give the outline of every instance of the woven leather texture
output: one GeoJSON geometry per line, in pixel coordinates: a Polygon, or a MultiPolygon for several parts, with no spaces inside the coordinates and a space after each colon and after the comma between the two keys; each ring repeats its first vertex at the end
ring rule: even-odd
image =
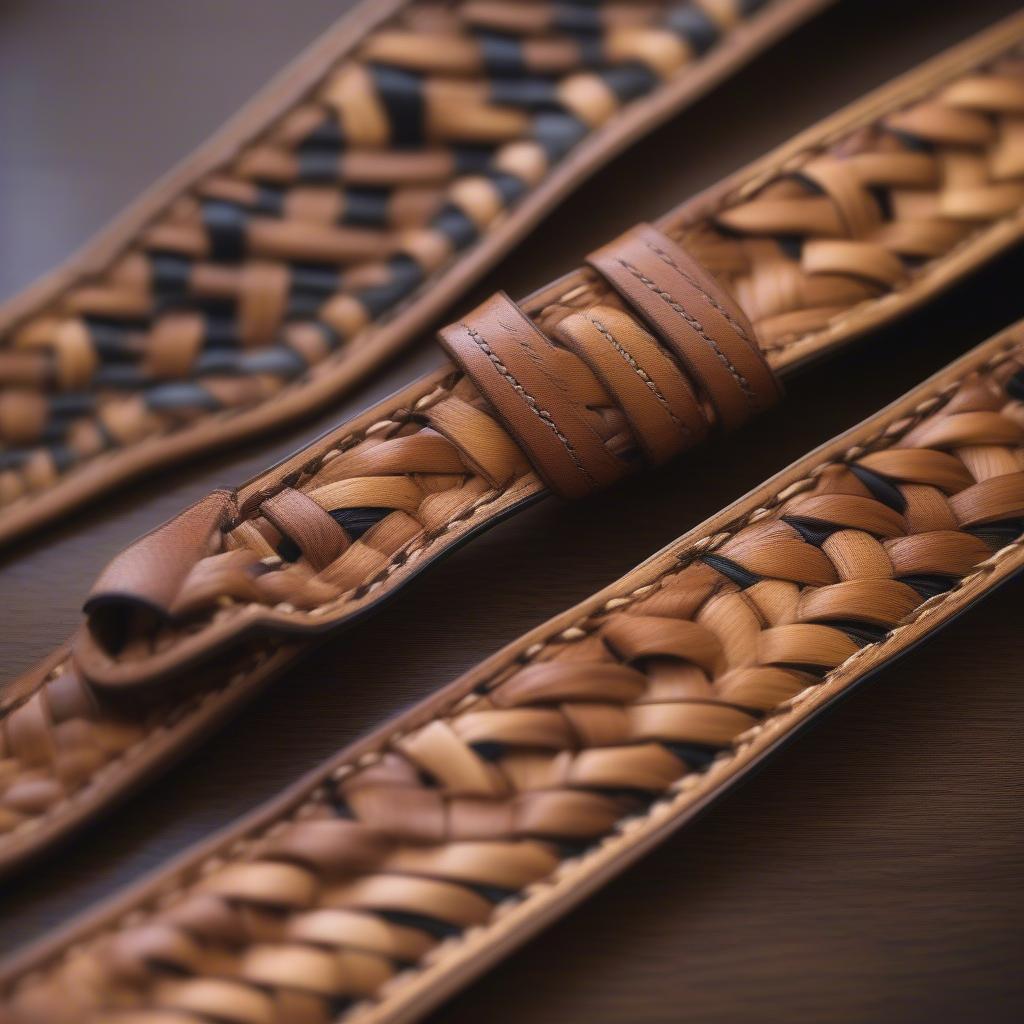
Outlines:
{"type": "Polygon", "coordinates": [[[936,262],[952,256],[983,229],[1006,219],[1019,221],[1024,192],[1024,57],[1019,49],[862,128],[798,160],[772,182],[722,209],[712,221],[683,232],[683,241],[734,294],[753,323],[767,353],[779,351],[800,338],[839,325],[863,304],[897,296],[917,278],[934,271],[936,262]]]}
{"type": "MultiPolygon", "coordinates": [[[[173,573],[160,568],[161,603],[99,598],[76,642],[74,658],[65,651],[7,688],[0,704],[0,856],[21,857],[44,834],[116,795],[146,758],[162,758],[203,714],[251,692],[263,674],[288,662],[308,635],[338,624],[388,594],[456,542],[545,490],[523,455],[470,382],[450,367],[408,389],[235,495],[226,497],[224,517],[208,527],[173,573]]],[[[819,212],[834,200],[806,183],[799,169],[812,162],[852,163],[858,171],[924,155],[947,188],[929,182],[868,191],[859,200],[907,210],[920,199],[922,232],[942,221],[935,195],[951,191],[963,168],[989,167],[978,147],[940,143],[886,126],[893,117],[920,119],[945,96],[944,116],[954,119],[947,97],[984,96],[988,112],[960,111],[971,124],[985,124],[991,140],[1012,138],[1015,108],[1007,98],[999,109],[991,97],[1020,91],[1024,70],[1013,41],[1010,54],[985,58],[984,67],[949,71],[911,100],[900,89],[834,137],[813,132],[785,162],[795,170],[733,183],[711,210],[685,207],[660,225],[728,280],[723,253],[763,253],[766,282],[803,280],[807,289],[763,288],[748,295],[740,275],[731,280],[757,330],[776,338],[775,366],[789,350],[762,311],[778,306],[749,304],[763,295],[801,297],[840,287],[849,293],[851,317],[866,304],[898,313],[895,291],[850,275],[804,273],[793,238],[723,227],[733,211],[747,211],[783,190],[798,196],[784,205],[819,212]]],[[[524,306],[544,335],[559,343],[554,354],[573,399],[610,455],[633,464],[652,458],[650,435],[639,432],[629,406],[569,344],[574,327],[615,322],[641,329],[616,295],[591,272],[583,271],[524,306]]],[[[1021,220],[1019,207],[993,221],[950,221],[962,241],[1021,220]]],[[[944,273],[951,252],[927,261],[906,258],[906,275],[921,280],[944,273]]],[[[815,306],[809,331],[828,321],[821,306],[815,306]]]]}
{"type": "MultiPolygon", "coordinates": [[[[637,101],[679,77],[763,7],[786,7],[788,0],[696,0],[692,3],[551,3],[412,0],[362,40],[297,105],[165,206],[105,269],[81,275],[0,337],[0,516],[9,519],[65,479],[91,466],[104,473],[113,456],[144,445],[152,460],[184,429],[208,423],[207,446],[240,414],[260,406],[317,381],[358,356],[377,328],[411,305],[479,244],[584,141],[637,101]]],[[[31,517],[21,516],[19,529],[32,527],[31,517]]]]}
{"type": "MultiPolygon", "coordinates": [[[[804,263],[821,243],[866,260],[888,237],[907,276],[934,273],[946,249],[928,261],[905,249],[910,238],[939,237],[954,245],[986,225],[975,212],[982,206],[1019,221],[1024,207],[1024,181],[1002,181],[990,168],[988,149],[1005,154],[1010,139],[1018,174],[1024,177],[1024,136],[1014,135],[1024,108],[1024,60],[1014,52],[991,63],[991,70],[971,71],[929,95],[830,141],[818,140],[783,175],[740,193],[698,223],[667,229],[733,290],[770,351],[788,344],[779,324],[799,318],[803,334],[827,327],[842,294],[842,312],[851,315],[866,302],[886,302],[892,290],[859,274],[808,270],[804,263]],[[817,238],[830,231],[843,235],[838,203],[861,208],[863,225],[875,224],[868,212],[918,211],[902,221],[889,220],[864,238],[817,238]],[[988,148],[956,142],[939,143],[943,125],[966,121],[988,148]],[[742,232],[738,225],[760,210],[787,211],[791,221],[742,232]],[[841,198],[810,182],[808,168],[816,168],[841,198]],[[946,215],[973,197],[975,206],[971,217],[946,215]],[[922,124],[920,136],[908,127],[915,119],[922,124]]],[[[252,499],[236,525],[211,539],[211,556],[196,565],[171,604],[172,621],[155,630],[143,620],[110,658],[123,662],[148,658],[178,640],[177,615],[192,638],[212,616],[230,617],[231,602],[272,604],[287,617],[291,609],[314,611],[352,591],[380,583],[397,557],[409,557],[423,542],[527,479],[527,461],[470,383],[453,371],[450,377],[418,388],[411,406],[381,415],[368,436],[344,437],[336,449],[317,456],[281,484],[306,493],[345,528],[348,543],[328,567],[316,570],[293,543],[280,552],[281,532],[259,515],[252,499]]],[[[578,336],[590,324],[617,325],[620,337],[644,327],[600,277],[584,273],[580,287],[569,286],[533,313],[535,322],[557,345],[550,354],[566,394],[610,453],[633,463],[651,447],[626,402],[609,386],[578,336]]]]}
{"type": "MultiPolygon", "coordinates": [[[[998,231],[1009,243],[1020,238],[1024,184],[1024,138],[1020,125],[1024,107],[1024,57],[1019,40],[998,56],[931,85],[908,82],[903,96],[894,82],[892,97],[880,92],[877,104],[866,103],[866,114],[810,134],[662,219],[658,226],[677,241],[733,295],[752,324],[771,366],[786,367],[817,341],[840,338],[861,321],[892,309],[930,278],[940,278],[978,238],[998,231]]],[[[582,284],[569,302],[583,308],[606,292],[582,284]]],[[[556,305],[545,316],[557,318],[565,314],[556,305]]]]}
{"type": "Polygon", "coordinates": [[[542,639],[512,647],[489,674],[424,715],[413,713],[357,758],[340,757],[277,819],[229,839],[183,872],[162,878],[145,900],[74,943],[61,944],[15,984],[10,1001],[15,1022],[234,1020],[246,1024],[388,1018],[388,1008],[425,971],[441,971],[466,942],[478,941],[612,843],[660,818],[764,732],[841,672],[852,681],[881,650],[899,648],[901,633],[941,619],[943,608],[969,586],[982,593],[998,564],[1020,559],[1024,503],[1024,326],[1020,325],[900,402],[899,409],[858,427],[829,458],[806,460],[782,487],[768,485],[741,503],[732,522],[702,527],[657,558],[660,569],[566,622],[538,631],[542,639]]]}

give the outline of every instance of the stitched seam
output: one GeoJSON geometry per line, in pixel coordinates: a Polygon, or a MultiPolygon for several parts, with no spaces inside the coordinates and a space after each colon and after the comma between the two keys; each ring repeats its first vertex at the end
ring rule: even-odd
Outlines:
{"type": "Polygon", "coordinates": [[[705,301],[722,315],[738,334],[749,346],[754,347],[754,343],[740,322],[710,294],[703,287],[693,276],[679,265],[671,256],[655,244],[645,240],[646,247],[657,255],[657,257],[673,269],[703,297],[705,301]]]}
{"type": "Polygon", "coordinates": [[[1003,547],[970,575],[963,578],[953,590],[934,599],[936,603],[925,602],[903,622],[892,629],[880,640],[859,649],[818,681],[766,712],[763,720],[737,736],[730,749],[717,756],[710,764],[679,777],[642,813],[621,818],[586,853],[560,861],[550,874],[518,890],[513,897],[495,906],[489,919],[479,925],[469,927],[434,947],[417,964],[386,982],[377,995],[368,997],[336,1018],[336,1024],[346,1020],[356,1021],[373,1005],[383,1005],[404,986],[411,984],[428,969],[443,964],[444,956],[453,954],[471,938],[493,929],[500,924],[504,910],[527,905],[546,891],[556,888],[569,872],[582,870],[608,848],[622,842],[661,813],[671,815],[683,810],[697,796],[702,784],[706,791],[718,784],[712,775],[726,770],[769,729],[781,732],[807,699],[839,682],[836,692],[840,692],[856,681],[856,676],[843,684],[840,677],[860,658],[893,645],[907,628],[939,611],[942,605],[980,578],[993,572],[998,564],[1024,550],[1024,536],[1003,547]]]}
{"type": "Polygon", "coordinates": [[[624,268],[684,319],[712,349],[719,360],[725,366],[748,401],[759,408],[760,404],[748,381],[705,330],[702,324],[686,311],[682,305],[668,292],[659,287],[655,282],[625,260],[617,260],[624,268]]]}
{"type": "MultiPolygon", "coordinates": [[[[938,258],[931,260],[917,277],[908,277],[900,286],[892,288],[884,295],[865,299],[829,319],[826,327],[804,334],[794,336],[767,346],[762,350],[766,356],[781,353],[799,345],[812,343],[831,334],[866,310],[897,304],[911,287],[922,283],[926,284],[941,272],[945,264],[989,235],[996,235],[1004,225],[1024,223],[1024,210],[1009,216],[1005,217],[969,235],[938,258]]],[[[1010,239],[998,247],[997,252],[1004,252],[1021,239],[1017,238],[1010,239]]],[[[961,280],[969,273],[977,270],[978,266],[966,268],[956,280],[961,280]]]]}
{"type": "Polygon", "coordinates": [[[674,413],[665,397],[656,384],[634,358],[617,340],[603,323],[595,317],[589,316],[589,320],[643,382],[652,393],[676,426],[688,437],[693,436],[690,428],[674,413]]]}
{"type": "MultiPolygon", "coordinates": [[[[625,595],[611,597],[599,608],[589,613],[584,622],[611,612],[655,590],[701,555],[716,549],[759,516],[793,495],[799,487],[811,485],[822,469],[879,448],[884,441],[894,442],[906,436],[923,418],[947,402],[971,374],[988,372],[1024,349],[1024,342],[1014,341],[987,360],[929,394],[908,415],[879,423],[879,429],[862,440],[853,438],[845,451],[812,466],[802,478],[788,485],[718,533],[694,541],[690,548],[675,555],[675,563],[625,595]],[[886,430],[894,422],[901,422],[900,429],[890,434],[886,430]]],[[[56,969],[76,951],[128,925],[137,924],[177,901],[202,874],[226,859],[241,856],[273,830],[300,819],[307,810],[326,799],[329,785],[379,761],[388,748],[419,726],[399,727],[380,739],[379,746],[356,759],[332,768],[287,814],[235,840],[181,872],[173,887],[153,896],[54,955],[52,959],[13,982],[12,992],[29,984],[36,978],[56,969]]],[[[683,804],[686,790],[695,787],[716,766],[731,763],[758,733],[794,714],[801,699],[827,685],[859,658],[890,645],[903,629],[934,613],[975,580],[1024,546],[1024,535],[998,551],[949,591],[921,603],[905,621],[891,629],[882,639],[857,650],[818,681],[766,713],[765,721],[740,734],[734,741],[734,749],[715,759],[711,764],[682,776],[668,787],[683,804]]],[[[652,818],[658,807],[675,803],[668,795],[637,815],[620,820],[592,851],[559,863],[550,876],[521,889],[512,898],[520,905],[567,868],[582,865],[606,844],[621,837],[627,822],[640,824],[652,818]]],[[[515,656],[514,663],[520,666],[531,664],[556,641],[574,639],[587,635],[579,626],[569,626],[539,640],[515,656]]],[[[490,928],[500,921],[502,903],[496,905],[488,922],[465,930],[435,948],[433,954],[449,952],[477,930],[490,928]]],[[[461,703],[466,707],[479,702],[500,680],[483,693],[453,695],[447,703],[435,710],[434,718],[448,714],[461,703]]],[[[390,981],[411,982],[427,965],[419,964],[390,981]]],[[[361,1003],[337,1017],[336,1021],[358,1016],[361,1003]]]]}
{"type": "Polygon", "coordinates": [[[572,443],[559,428],[550,413],[541,407],[537,401],[517,379],[478,331],[465,323],[461,323],[474,342],[493,365],[497,371],[523,400],[530,409],[560,441],[578,470],[593,486],[598,486],[579,457],[572,443]]]}

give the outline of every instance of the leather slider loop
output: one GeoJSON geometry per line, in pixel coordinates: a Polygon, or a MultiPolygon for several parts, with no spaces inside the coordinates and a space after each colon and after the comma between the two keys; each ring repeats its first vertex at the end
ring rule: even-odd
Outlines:
{"type": "Polygon", "coordinates": [[[640,224],[588,256],[587,260],[681,362],[726,429],[734,429],[754,414],[777,402],[782,392],[756,341],[753,328],[740,309],[711,276],[676,243],[650,224],[640,224]]]}
{"type": "Polygon", "coordinates": [[[654,337],[627,312],[609,305],[597,305],[568,315],[555,327],[554,336],[582,359],[596,375],[629,423],[638,444],[650,464],[658,465],[685,449],[700,443],[706,436],[710,427],[701,403],[688,382],[685,372],[654,337]]]}
{"type": "Polygon", "coordinates": [[[454,361],[465,371],[550,489],[566,497],[580,497],[614,482],[628,472],[628,465],[609,451],[595,429],[587,422],[583,408],[573,400],[569,383],[558,372],[559,351],[520,308],[504,293],[495,294],[460,321],[441,329],[439,339],[454,361]]]}

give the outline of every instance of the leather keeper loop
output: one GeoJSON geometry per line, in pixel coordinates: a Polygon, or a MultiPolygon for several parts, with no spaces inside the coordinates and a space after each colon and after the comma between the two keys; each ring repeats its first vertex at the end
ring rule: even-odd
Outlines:
{"type": "Polygon", "coordinates": [[[686,379],[684,372],[649,333],[626,312],[608,305],[598,305],[565,317],[553,330],[557,339],[578,355],[597,376],[629,422],[638,443],[650,463],[656,465],[703,440],[710,428],[701,405],[686,379]]]}
{"type": "Polygon", "coordinates": [[[737,305],[720,287],[679,245],[650,224],[640,224],[588,256],[587,261],[644,321],[668,349],[679,359],[726,429],[732,429],[777,401],[782,392],[756,341],[752,326],[737,305]]]}
{"type": "Polygon", "coordinates": [[[580,497],[611,483],[628,473],[628,465],[609,451],[595,429],[586,421],[583,409],[572,399],[567,382],[559,376],[557,360],[559,351],[520,308],[504,293],[495,294],[462,320],[439,331],[440,340],[455,362],[465,371],[538,472],[552,490],[566,497],[580,497]]]}

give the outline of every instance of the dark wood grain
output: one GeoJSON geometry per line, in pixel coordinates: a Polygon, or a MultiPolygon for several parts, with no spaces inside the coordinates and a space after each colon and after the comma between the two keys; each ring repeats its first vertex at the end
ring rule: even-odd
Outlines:
{"type": "MultiPolygon", "coordinates": [[[[752,781],[439,1012],[437,1021],[665,1022],[1020,1020],[1024,1014],[1024,984],[1019,966],[1024,910],[1022,584],[1011,585],[845,702],[752,781]]],[[[25,873],[0,893],[0,952],[16,949],[260,802],[345,742],[440,685],[518,634],[609,581],[704,517],[1024,312],[1018,251],[929,309],[794,380],[788,402],[750,431],[583,505],[543,503],[479,539],[410,588],[371,622],[307,658],[209,744],[95,827],[25,873]]],[[[335,0],[237,0],[80,4],[67,0],[9,0],[0,13],[0,287],[9,292],[57,260],[209,130],[346,5],[335,0]]],[[[590,247],[721,177],[815,119],[1019,6],[994,0],[884,3],[848,0],[606,169],[537,230],[465,303],[498,286],[520,295],[568,268],[590,247]]],[[[132,486],[0,555],[0,643],[5,678],[28,666],[75,626],[81,596],[102,565],[123,545],[218,484],[242,479],[440,360],[425,338],[357,394],[313,421],[132,486]]]]}

